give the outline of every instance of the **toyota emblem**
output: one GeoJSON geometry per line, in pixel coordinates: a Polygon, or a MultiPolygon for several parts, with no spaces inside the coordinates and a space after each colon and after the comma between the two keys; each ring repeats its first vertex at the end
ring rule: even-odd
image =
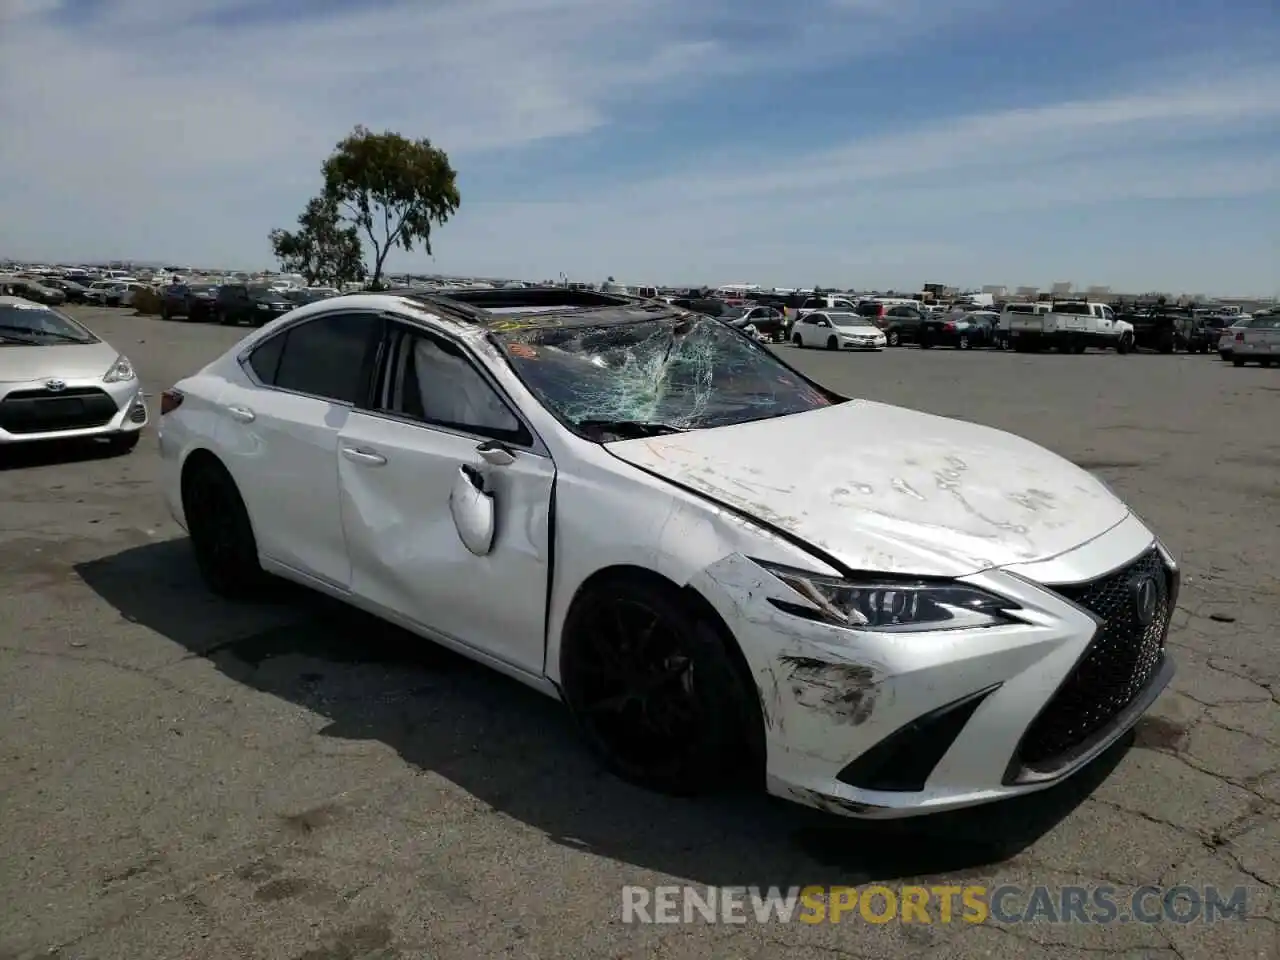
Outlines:
{"type": "Polygon", "coordinates": [[[1148,626],[1154,621],[1159,603],[1160,588],[1155,576],[1144,576],[1132,584],[1135,617],[1142,626],[1148,626]]]}
{"type": "Polygon", "coordinates": [[[59,392],[65,389],[67,385],[65,381],[58,379],[52,379],[45,382],[45,388],[51,392],[59,392]]]}

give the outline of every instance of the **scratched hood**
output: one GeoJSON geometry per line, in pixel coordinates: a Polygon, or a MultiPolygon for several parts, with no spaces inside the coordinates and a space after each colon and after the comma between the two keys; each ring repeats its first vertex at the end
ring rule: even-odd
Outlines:
{"type": "Polygon", "coordinates": [[[0,342],[0,383],[27,382],[37,380],[58,379],[67,380],[103,377],[119,354],[108,344],[100,341],[90,344],[28,345],[0,342]]]}
{"type": "Polygon", "coordinates": [[[1058,455],[1017,436],[978,425],[878,403],[853,401],[811,412],[720,428],[606,444],[606,448],[619,459],[699,492],[804,539],[853,569],[938,576],[962,576],[993,567],[1042,560],[1061,554],[1099,536],[1125,519],[1130,511],[1097,478],[1058,455]]]}

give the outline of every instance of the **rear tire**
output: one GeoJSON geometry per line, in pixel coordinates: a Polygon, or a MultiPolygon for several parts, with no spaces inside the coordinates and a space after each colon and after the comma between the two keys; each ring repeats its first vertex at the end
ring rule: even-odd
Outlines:
{"type": "Polygon", "coordinates": [[[1231,361],[1234,367],[1243,367],[1246,361],[1240,358],[1233,357],[1231,361]]]}
{"type": "Polygon", "coordinates": [[[792,342],[795,347],[800,348],[804,347],[803,341],[800,335],[794,335],[792,342]]]}
{"type": "Polygon", "coordinates": [[[966,336],[960,336],[958,343],[958,349],[963,350],[967,350],[971,349],[971,344],[969,338],[966,336]]]}
{"type": "Polygon", "coordinates": [[[565,700],[591,750],[608,769],[629,783],[670,795],[689,796],[714,792],[726,786],[751,767],[742,761],[751,754],[752,726],[761,723],[752,710],[754,694],[719,633],[676,589],[641,577],[622,576],[604,581],[575,600],[565,623],[561,653],[561,684],[565,700]]]}
{"type": "Polygon", "coordinates": [[[182,479],[182,502],[193,551],[203,580],[212,592],[227,599],[237,600],[256,598],[267,584],[267,577],[260,565],[254,532],[245,505],[233,479],[222,464],[210,458],[189,466],[182,479]]]}
{"type": "Polygon", "coordinates": [[[896,347],[900,346],[900,334],[896,331],[890,331],[887,335],[886,339],[888,347],[896,347]]]}

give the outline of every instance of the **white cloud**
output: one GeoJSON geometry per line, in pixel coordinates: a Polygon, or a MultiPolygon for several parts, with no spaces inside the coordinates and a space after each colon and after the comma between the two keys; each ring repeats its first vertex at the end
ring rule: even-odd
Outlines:
{"type": "MultiPolygon", "coordinates": [[[[1232,80],[1210,77],[1103,98],[959,117],[944,123],[858,139],[838,148],[693,167],[604,196],[563,203],[465,208],[447,239],[445,265],[474,262],[485,237],[501,230],[512,250],[496,273],[554,275],[538,235],[565,238],[556,245],[566,269],[581,264],[589,276],[631,270],[638,278],[665,277],[693,282],[733,275],[782,284],[811,283],[820,277],[881,276],[886,285],[902,286],[921,273],[947,276],[981,270],[989,282],[1004,282],[988,265],[1004,258],[1010,272],[1041,269],[1033,263],[1091,262],[1097,271],[1114,271],[1138,249],[1169,254],[1163,269],[1167,282],[1196,267],[1255,286],[1267,283],[1277,249],[1253,238],[1280,214],[1280,69],[1239,70],[1232,80]],[[1220,201],[1251,197],[1263,202],[1238,229],[1221,230],[1216,222],[1193,236],[1153,236],[1138,224],[1119,234],[1105,208],[1130,201],[1220,201]],[[1038,228],[1029,234],[1037,249],[1028,257],[1026,232],[1006,229],[1006,216],[1035,213],[1038,228]]],[[[1008,282],[1040,282],[1046,278],[1025,276],[1008,282]]]]}
{"type": "MultiPolygon", "coordinates": [[[[429,136],[456,158],[465,178],[474,158],[519,168],[521,145],[603,129],[625,111],[669,98],[685,99],[762,67],[789,72],[834,56],[854,61],[875,50],[866,75],[885,85],[886,51],[923,34],[1026,11],[1009,0],[794,0],[786,5],[736,0],[443,0],[379,3],[287,24],[228,21],[228,0],[116,0],[104,17],[48,18],[57,0],[0,0],[0,248],[69,256],[140,255],[222,260],[246,266],[265,261],[267,229],[290,222],[317,185],[319,162],[355,123],[429,136]]],[[[1228,72],[1170,82],[1109,96],[957,117],[916,129],[873,131],[840,147],[807,152],[779,151],[772,135],[760,155],[707,156],[644,183],[624,183],[557,203],[496,204],[464,190],[463,209],[438,237],[441,268],[522,275],[634,273],[640,278],[702,279],[712,274],[809,283],[839,271],[960,270],[973,260],[973,243],[935,234],[945,220],[1129,200],[1255,196],[1277,191],[1276,135],[1280,130],[1280,69],[1232,62],[1228,72]]],[[[393,261],[421,270],[420,254],[393,261]]],[[[565,196],[549,184],[537,199],[565,196]]],[[[263,6],[242,0],[244,14],[263,6]]]]}

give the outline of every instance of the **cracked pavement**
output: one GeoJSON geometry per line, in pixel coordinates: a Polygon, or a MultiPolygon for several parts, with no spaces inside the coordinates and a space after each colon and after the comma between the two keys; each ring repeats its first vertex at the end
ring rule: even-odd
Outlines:
{"type": "MultiPolygon", "coordinates": [[[[1280,957],[1280,654],[1280,496],[1279,371],[1232,367],[1205,356],[1026,355],[897,350],[865,357],[780,348],[803,369],[842,392],[981,422],[1022,434],[1099,473],[1159,532],[1184,565],[1184,585],[1170,640],[1180,673],[1132,737],[1064,786],[1022,801],[929,820],[866,826],[749,795],[682,801],[645,794],[598,771],[557,704],[464,660],[297,589],[264,606],[232,606],[208,596],[159,495],[153,432],[121,459],[58,451],[10,455],[0,471],[0,730],[1,958],[317,960],[477,957],[814,958],[1259,958],[1280,957]],[[682,883],[719,886],[838,884],[1113,885],[1121,901],[1140,886],[1248,887],[1248,919],[1210,924],[909,924],[625,926],[620,920],[621,886],[682,883]]],[[[154,394],[236,340],[237,331],[128,316],[124,311],[74,310],[133,360],[154,394]]]]}

